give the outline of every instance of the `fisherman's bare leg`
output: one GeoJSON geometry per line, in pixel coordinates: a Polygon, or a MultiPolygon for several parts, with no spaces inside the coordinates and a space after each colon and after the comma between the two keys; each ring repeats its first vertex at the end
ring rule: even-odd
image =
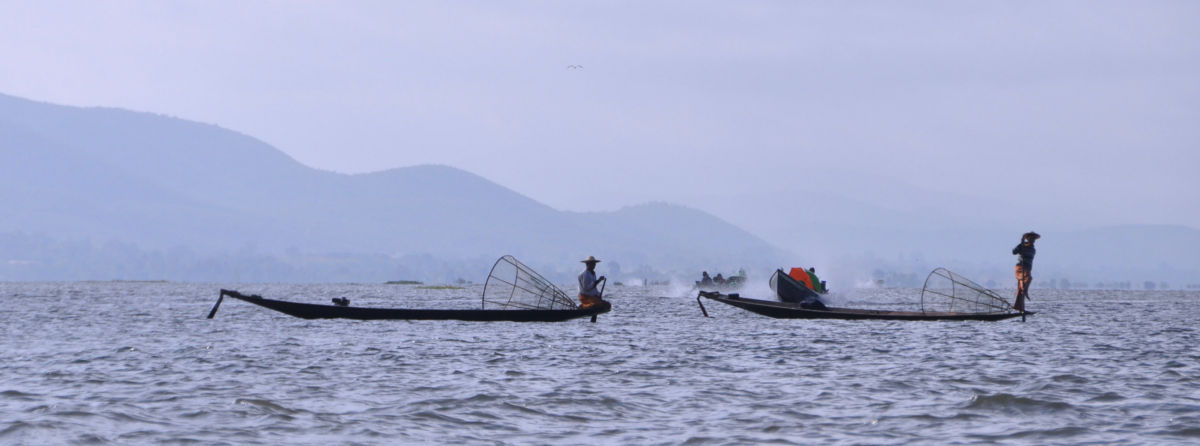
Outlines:
{"type": "Polygon", "coordinates": [[[1029,275],[1021,265],[1017,265],[1014,270],[1017,281],[1017,289],[1015,302],[1013,307],[1018,311],[1024,312],[1024,302],[1027,296],[1027,289],[1031,280],[1029,275]]]}
{"type": "Polygon", "coordinates": [[[1024,282],[1022,287],[1023,295],[1025,300],[1029,300],[1029,289],[1032,282],[1032,276],[1031,271],[1026,270],[1024,276],[1024,282]]]}

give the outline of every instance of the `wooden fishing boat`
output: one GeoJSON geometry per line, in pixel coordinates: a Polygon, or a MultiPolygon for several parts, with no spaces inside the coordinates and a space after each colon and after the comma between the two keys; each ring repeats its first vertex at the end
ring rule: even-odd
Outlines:
{"type": "Polygon", "coordinates": [[[513,321],[518,322],[555,322],[591,316],[592,323],[596,321],[596,316],[610,311],[611,305],[581,308],[563,292],[539,275],[510,256],[503,256],[495,264],[484,287],[481,309],[413,309],[354,307],[345,299],[334,299],[335,305],[312,304],[269,299],[258,295],[246,294],[233,290],[221,289],[219,298],[207,317],[214,317],[223,299],[227,296],[297,317],[307,319],[405,320],[513,321]]]}
{"type": "MultiPolygon", "coordinates": [[[[558,310],[524,309],[495,310],[487,309],[406,309],[361,307],[302,303],[264,298],[258,295],[247,295],[234,290],[221,289],[221,299],[226,296],[261,306],[293,316],[306,319],[404,320],[445,320],[490,321],[545,322],[554,322],[598,315],[609,311],[611,307],[597,307],[585,309],[562,309],[558,310]]],[[[209,317],[215,316],[215,306],[209,317]]]]}
{"type": "MultiPolygon", "coordinates": [[[[827,307],[823,310],[802,308],[799,304],[740,297],[736,294],[727,295],[714,292],[701,292],[698,301],[702,297],[751,311],[755,313],[775,318],[812,319],[836,319],[851,320],[866,319],[889,320],[971,320],[994,321],[1023,316],[1021,313],[963,313],[895,311],[827,307]]],[[[701,309],[707,317],[707,312],[701,303],[701,309]]]]}
{"type": "Polygon", "coordinates": [[[770,288],[777,293],[775,294],[781,302],[801,304],[806,308],[816,305],[821,306],[820,295],[815,291],[792,277],[779,268],[771,277],[769,281],[770,288]]]}
{"type": "Polygon", "coordinates": [[[775,318],[866,320],[899,320],[916,321],[963,320],[996,321],[1035,314],[1017,311],[1005,300],[995,293],[947,270],[939,268],[932,271],[922,291],[920,311],[901,311],[841,308],[824,306],[816,307],[798,302],[771,301],[742,297],[737,294],[723,294],[716,292],[700,292],[697,299],[704,316],[709,317],[701,299],[705,298],[775,318]]]}

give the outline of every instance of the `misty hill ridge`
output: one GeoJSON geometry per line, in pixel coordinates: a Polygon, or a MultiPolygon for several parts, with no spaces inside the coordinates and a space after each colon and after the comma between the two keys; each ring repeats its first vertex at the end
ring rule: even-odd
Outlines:
{"type": "MultiPolygon", "coordinates": [[[[597,213],[561,212],[472,173],[446,166],[411,166],[353,176],[307,167],[260,140],[216,126],[161,115],[110,108],[78,108],[41,103],[0,94],[0,281],[29,279],[2,262],[34,260],[48,266],[37,279],[80,278],[54,275],[53,265],[82,257],[76,251],[56,248],[54,240],[133,243],[142,250],[186,249],[220,264],[290,252],[330,259],[359,255],[355,266],[328,266],[343,271],[335,275],[280,275],[272,270],[241,276],[246,280],[356,280],[393,279],[396,260],[414,256],[429,264],[466,258],[474,260],[457,274],[474,279],[498,255],[511,253],[537,267],[574,268],[579,257],[590,255],[617,262],[627,271],[641,266],[688,271],[742,267],[767,269],[809,262],[849,274],[877,269],[920,270],[935,266],[962,268],[973,277],[1007,279],[1009,240],[995,237],[1014,224],[921,212],[906,205],[889,208],[848,200],[830,191],[803,195],[817,199],[823,212],[811,213],[811,206],[775,207],[765,219],[754,205],[728,211],[744,225],[796,250],[787,255],[749,232],[702,211],[658,202],[597,213]],[[878,253],[861,262],[854,257],[861,252],[878,253]],[[378,267],[371,277],[361,275],[373,265],[378,267]],[[839,255],[850,259],[838,264],[839,255]]],[[[1150,279],[1192,283],[1200,274],[1200,230],[1183,226],[1131,225],[1089,229],[1045,228],[1037,262],[1041,276],[1101,281],[1150,279]]],[[[119,261],[102,256],[79,264],[84,269],[119,261]]],[[[85,276],[89,278],[176,278],[169,271],[157,276],[85,276]]],[[[224,275],[184,275],[192,279],[220,280],[224,275]]],[[[149,255],[135,270],[160,262],[149,255]]],[[[906,191],[917,204],[930,197],[906,191]]]]}
{"type": "Polygon", "coordinates": [[[209,253],[249,249],[269,253],[290,251],[398,255],[424,253],[451,258],[495,257],[508,253],[536,262],[566,262],[591,254],[630,265],[698,267],[718,259],[731,265],[776,262],[783,255],[759,238],[701,211],[656,202],[603,213],[560,212],[474,174],[446,166],[413,166],[351,176],[306,167],[260,140],[215,126],[159,115],[108,108],[85,108],[51,105],[0,94],[0,197],[6,204],[0,232],[42,234],[51,237],[130,242],[151,250],[178,247],[209,253]]]}

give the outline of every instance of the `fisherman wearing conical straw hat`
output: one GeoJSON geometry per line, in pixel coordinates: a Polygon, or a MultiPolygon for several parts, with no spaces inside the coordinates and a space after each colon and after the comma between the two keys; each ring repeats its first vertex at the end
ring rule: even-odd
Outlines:
{"type": "Polygon", "coordinates": [[[579,286],[579,297],[581,304],[581,308],[591,308],[597,306],[610,306],[611,304],[603,300],[601,290],[596,286],[607,278],[603,276],[597,277],[595,271],[595,265],[601,261],[592,256],[590,256],[581,262],[586,264],[586,269],[578,276],[579,286]]]}

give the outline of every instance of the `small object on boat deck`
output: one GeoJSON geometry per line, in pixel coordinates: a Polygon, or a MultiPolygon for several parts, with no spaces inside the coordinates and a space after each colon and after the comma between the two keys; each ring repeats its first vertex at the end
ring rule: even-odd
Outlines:
{"type": "Polygon", "coordinates": [[[333,298],[332,301],[335,305],[343,307],[345,307],[349,306],[350,301],[349,299],[344,297],[339,297],[341,298],[333,298]]]}

